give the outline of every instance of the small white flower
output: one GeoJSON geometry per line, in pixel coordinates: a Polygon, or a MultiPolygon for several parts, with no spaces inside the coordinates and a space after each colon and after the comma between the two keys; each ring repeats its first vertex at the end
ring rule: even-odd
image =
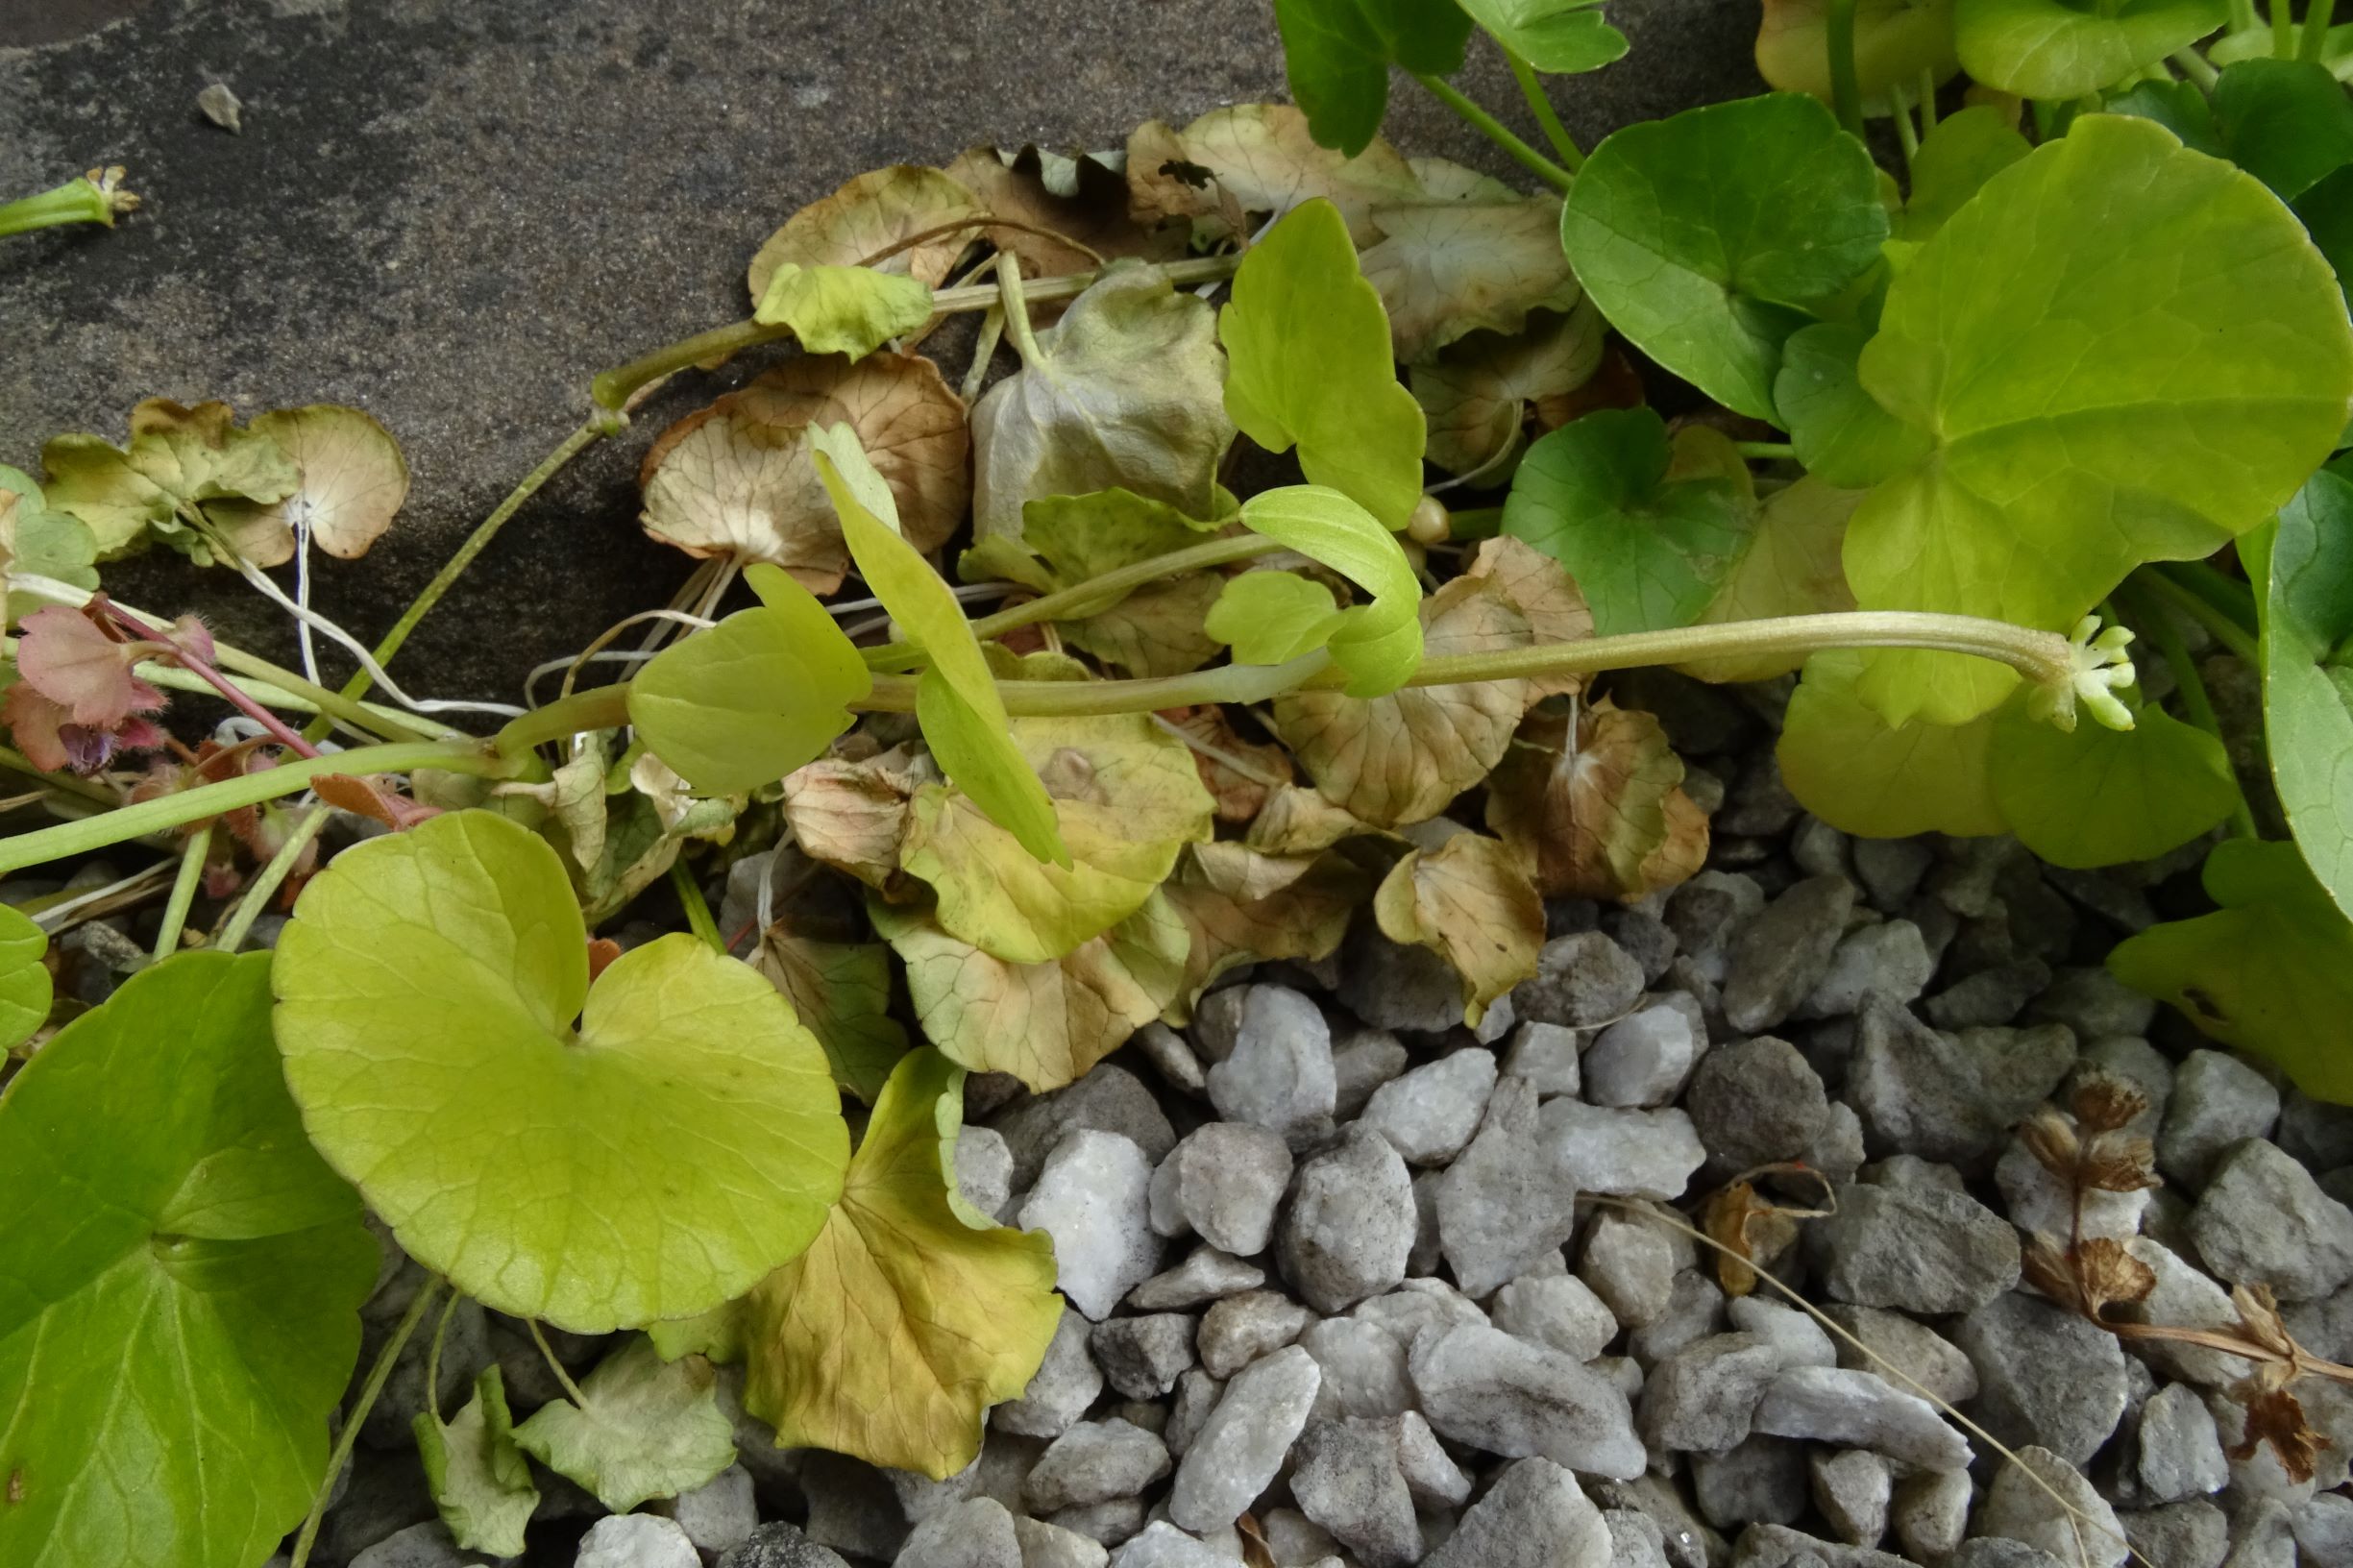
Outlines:
{"type": "Polygon", "coordinates": [[[2135,637],[2131,629],[2120,624],[2102,629],[2097,615],[2088,615],[2079,622],[2070,641],[2070,676],[2061,683],[2039,687],[2029,697],[2029,713],[2070,733],[2074,729],[2078,702],[2107,728],[2129,731],[2135,724],[2133,712],[2115,695],[2119,689],[2137,684],[2137,673],[2125,649],[2135,637]]]}

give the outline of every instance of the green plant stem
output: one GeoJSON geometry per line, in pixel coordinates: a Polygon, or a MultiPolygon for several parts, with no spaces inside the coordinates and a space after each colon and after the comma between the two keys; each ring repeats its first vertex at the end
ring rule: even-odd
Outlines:
{"type": "Polygon", "coordinates": [[[2135,573],[2131,580],[2199,623],[2221,644],[2251,666],[2260,667],[2260,650],[2253,635],[2216,606],[2163,573],[2145,571],[2135,573]]]}
{"type": "Polygon", "coordinates": [[[1893,122],[1907,172],[1918,153],[1920,137],[1912,115],[1911,95],[1900,85],[1891,85],[1887,90],[1893,111],[1893,122]]]}
{"type": "Polygon", "coordinates": [[[1414,79],[1455,112],[1540,180],[1565,193],[1573,186],[1574,174],[1534,149],[1483,109],[1440,77],[1428,73],[1414,73],[1414,79]]]}
{"type": "Polygon", "coordinates": [[[1937,97],[1938,86],[1934,66],[1923,66],[1919,86],[1920,95],[1918,106],[1923,139],[1934,129],[1938,121],[1937,97]]]}
{"type": "Polygon", "coordinates": [[[1745,458],[1761,460],[1783,459],[1794,459],[1796,455],[1794,445],[1786,442],[1733,442],[1736,452],[1745,458]]]}
{"type": "Polygon", "coordinates": [[[2150,569],[2157,575],[2162,576],[2199,597],[2249,633],[2255,632],[2260,623],[2251,587],[2245,582],[2228,576],[2204,562],[2165,562],[2150,569]]]}
{"type": "Polygon", "coordinates": [[[200,883],[212,836],[212,824],[206,822],[192,829],[184,847],[181,864],[164,910],[153,951],[154,960],[160,962],[178,950],[187,915],[200,883]]]}
{"type": "Polygon", "coordinates": [[[1028,307],[1018,257],[1009,252],[997,257],[995,276],[1000,304],[999,309],[1005,334],[1012,338],[1022,364],[1026,367],[1042,365],[1045,356],[1037,339],[1028,307]]]}
{"type": "Polygon", "coordinates": [[[2211,91],[2218,81],[2219,72],[2192,45],[2175,52],[2169,58],[2185,76],[2200,88],[2211,91]]]}
{"type": "Polygon", "coordinates": [[[1826,21],[1826,35],[1833,105],[1839,123],[1851,134],[1860,138],[1864,134],[1862,102],[1855,58],[1855,0],[1828,0],[1826,21]]]}
{"type": "Polygon", "coordinates": [[[311,1507],[303,1523],[290,1558],[290,1568],[306,1568],[336,1480],[349,1460],[360,1429],[385,1384],[405,1345],[445,1283],[436,1277],[429,1277],[419,1287],[411,1303],[381,1348],[357,1397],[346,1414],[311,1507]]]}
{"type": "Polygon", "coordinates": [[[2292,16],[2289,0],[2270,0],[2270,16],[2273,39],[2273,57],[2286,60],[2295,58],[2299,45],[2295,26],[2292,16]]]}
{"type": "Polygon", "coordinates": [[[394,743],[282,762],[277,767],[122,806],[86,818],[0,840],[0,874],[158,833],[229,811],[299,793],[320,772],[408,772],[420,767],[465,774],[497,776],[514,766],[480,741],[394,743]]]}
{"type": "MultiPolygon", "coordinates": [[[[87,177],[78,177],[51,189],[0,205],[0,237],[60,226],[91,223],[111,227],[118,212],[130,208],[117,203],[116,194],[87,177]]],[[[136,198],[130,198],[130,206],[136,206],[136,198]]]]}
{"type": "Polygon", "coordinates": [[[0,766],[26,774],[55,791],[71,795],[110,810],[121,804],[118,797],[103,785],[71,773],[53,773],[44,772],[19,751],[0,746],[0,766]]]}
{"type": "Polygon", "coordinates": [[[1554,109],[1539,75],[1526,59],[1507,46],[1503,46],[1503,52],[1530,110],[1554,150],[1561,165],[1573,173],[1582,166],[1584,155],[1554,109]]]}
{"type": "Polygon", "coordinates": [[[294,828],[248,887],[213,946],[220,952],[234,953],[271,898],[277,894],[301,855],[323,829],[331,814],[324,804],[314,807],[294,828]]]}
{"type": "MultiPolygon", "coordinates": [[[[2118,597],[2132,624],[2148,634],[2170,671],[2189,719],[2227,748],[2227,742],[2206,687],[2169,607],[2128,583],[2120,586],[2118,597]]],[[[2235,790],[2237,796],[2231,815],[2233,833],[2243,838],[2261,837],[2243,790],[2235,790]]]]}
{"type": "Polygon", "coordinates": [[[163,644],[170,651],[168,656],[204,680],[216,694],[290,749],[306,757],[318,755],[316,747],[285,726],[278,718],[215,669],[211,663],[187,649],[174,644],[170,636],[111,600],[101,600],[106,615],[114,625],[143,641],[163,644]]]}
{"type": "Polygon", "coordinates": [[[567,1396],[577,1407],[584,1410],[588,1403],[587,1397],[553,1353],[537,1320],[527,1316],[525,1322],[534,1342],[551,1371],[567,1396]]]}
{"type": "Polygon", "coordinates": [[[2328,34],[2334,19],[2335,0],[2308,0],[2307,11],[2298,57],[2305,61],[2318,62],[2324,59],[2328,34]]]}
{"type": "Polygon", "coordinates": [[[2227,31],[2234,34],[2258,28],[2262,25],[2256,12],[2253,0],[2228,0],[2228,20],[2227,31]]]}
{"type": "Polygon", "coordinates": [[[670,869],[670,878],[684,911],[690,929],[722,957],[728,956],[728,949],[702,890],[683,859],[673,860],[670,869]]]}

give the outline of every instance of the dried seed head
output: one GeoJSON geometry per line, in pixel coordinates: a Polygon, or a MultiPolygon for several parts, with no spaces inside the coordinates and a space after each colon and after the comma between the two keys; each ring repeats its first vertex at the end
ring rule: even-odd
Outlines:
{"type": "Polygon", "coordinates": [[[2059,1113],[2046,1105],[2018,1128],[2019,1139],[2039,1163],[2055,1177],[2071,1186],[2074,1183],[2080,1148],[2074,1130],[2059,1113]]]}
{"type": "Polygon", "coordinates": [[[2277,1310],[2272,1292],[2267,1285],[2236,1285],[2231,1291],[2232,1304],[2239,1313],[2243,1330],[2250,1340],[2278,1356],[2292,1359],[2301,1352],[2287,1331],[2277,1310]]]}
{"type": "Polygon", "coordinates": [[[2253,1458],[2259,1445],[2267,1444],[2273,1449],[2290,1480],[2299,1483],[2311,1482],[2315,1476],[2317,1450],[2333,1446],[2327,1438],[2311,1428],[2296,1397],[2284,1386],[2263,1390],[2247,1403],[2243,1440],[2225,1450],[2232,1458],[2243,1461],[2253,1458]]]}
{"type": "Polygon", "coordinates": [[[2022,1248],[2022,1270],[2025,1282],[2068,1310],[2079,1312],[2085,1311],[2083,1297],[2069,1258],[2056,1241],[2045,1235],[2038,1233],[2028,1237],[2022,1248]]]}
{"type": "Polygon", "coordinates": [[[2116,1192],[2126,1192],[2157,1188],[2163,1185],[2153,1166],[2153,1146],[2148,1139],[2107,1132],[2094,1136],[2079,1165],[2081,1185],[2087,1188],[2116,1192]]]}
{"type": "Polygon", "coordinates": [[[2108,1307],[2140,1302],[2153,1290],[2156,1282],[2153,1270],[2127,1251],[2121,1242],[2105,1237],[2085,1240],[2077,1250],[2075,1262],[2082,1296],[2093,1316],[2102,1315],[2108,1307]]]}
{"type": "Polygon", "coordinates": [[[2095,1134],[2120,1130],[2148,1109],[2147,1096],[2139,1087],[2116,1075],[2104,1072],[2092,1072],[2081,1079],[2071,1095],[2071,1110],[2081,1127],[2095,1134]]]}

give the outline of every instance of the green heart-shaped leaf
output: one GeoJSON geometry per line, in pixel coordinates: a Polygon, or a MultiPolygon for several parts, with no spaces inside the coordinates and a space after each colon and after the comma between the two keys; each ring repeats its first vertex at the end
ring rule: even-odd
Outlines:
{"type": "Polygon", "coordinates": [[[2084,722],[2067,733],[2027,714],[2023,699],[2015,698],[1996,715],[1988,755],[1988,778],[1995,804],[2012,832],[2039,857],[2065,868],[2092,868],[2155,858],[2197,837],[2227,818],[2241,796],[2221,742],[2150,705],[2142,707],[2130,731],[2084,722]]]}
{"type": "Polygon", "coordinates": [[[823,1053],[767,980],[681,933],[628,950],[590,985],[585,930],[556,851],[524,828],[490,813],[464,810],[345,850],[306,891],[276,952],[277,1031],[288,1082],[320,1152],[355,1183],[411,1255],[490,1308],[590,1333],[703,1311],[736,1295],[810,1242],[839,1188],[848,1142],[823,1053]]]}
{"type": "Polygon", "coordinates": [[[2090,6],[2079,0],[1966,0],[1955,11],[1955,36],[1960,61],[1970,76],[1986,86],[2031,99],[2071,99],[2096,92],[2221,28],[2228,19],[2227,0],[2104,0],[2090,6]]]}
{"type": "Polygon", "coordinates": [[[1410,71],[1449,75],[1460,69],[1471,20],[1446,0],[1277,0],[1275,9],[1292,97],[1306,112],[1316,142],[1352,157],[1363,151],[1378,133],[1385,107],[1390,65],[1397,64],[1410,71]]]}
{"type": "Polygon", "coordinates": [[[1458,0],[1462,10],[1506,47],[1543,73],[1575,74],[1595,70],[1623,57],[1630,47],[1626,37],[1603,18],[1600,0],[1458,0]]]}
{"type": "Polygon", "coordinates": [[[1280,665],[1326,645],[1341,621],[1329,587],[1295,573],[1254,570],[1229,580],[1205,619],[1204,627],[1211,636],[1231,647],[1236,662],[1280,665]]]}
{"type": "Polygon", "coordinates": [[[739,795],[772,783],[817,757],[854,722],[847,705],[865,698],[872,689],[870,669],[825,607],[785,572],[756,562],[744,575],[763,602],[673,646],[649,662],[627,688],[628,718],[647,746],[700,795],[739,795]]]}
{"type": "Polygon", "coordinates": [[[1844,831],[1873,838],[1898,838],[1934,831],[1959,837],[2002,833],[2006,825],[1994,804],[1988,775],[1992,716],[1950,726],[1918,720],[1893,726],[1857,693],[1864,661],[1858,652],[1840,650],[1812,655],[1788,706],[1776,754],[1784,783],[1807,811],[1844,831]]]}
{"type": "Polygon", "coordinates": [[[49,1042],[0,1094],[0,1561],[27,1568],[148,1563],[184,1568],[252,1568],[301,1517],[325,1475],[329,1417],[343,1394],[360,1345],[357,1309],[374,1285],[381,1254],[360,1221],[358,1201],[306,1143],[270,1041],[268,956],[186,953],[143,971],[49,1042]]]}
{"type": "Polygon", "coordinates": [[[1889,231],[1875,171],[1861,143],[1842,131],[1826,107],[1801,93],[1777,93],[1712,106],[1625,128],[1600,143],[1579,175],[1563,211],[1562,240],[1581,282],[1612,325],[1658,362],[1739,412],[1776,422],[1772,387],[1783,342],[1814,307],[1844,291],[1876,262],[1889,231]]]}
{"type": "Polygon", "coordinates": [[[42,960],[48,948],[46,935],[37,924],[13,907],[0,904],[0,1050],[23,1042],[46,1022],[53,1000],[53,980],[42,960]]]}
{"type": "Polygon", "coordinates": [[[2331,469],[2317,472],[2281,514],[2271,548],[2263,625],[2266,724],[2273,774],[2285,814],[2311,870],[2342,910],[2353,915],[2353,484],[2331,469]]]}
{"type": "Polygon", "coordinates": [[[753,316],[760,324],[788,326],[809,355],[842,353],[854,361],[874,351],[885,342],[922,326],[931,317],[932,291],[919,280],[869,267],[784,262],[771,276],[753,316]]]}
{"type": "Polygon", "coordinates": [[[2353,100],[2328,68],[2315,61],[2258,59],[2234,63],[2223,70],[2214,89],[2213,110],[2229,159],[2268,185],[2283,201],[2292,202],[2329,173],[2353,161],[2353,100]]]}

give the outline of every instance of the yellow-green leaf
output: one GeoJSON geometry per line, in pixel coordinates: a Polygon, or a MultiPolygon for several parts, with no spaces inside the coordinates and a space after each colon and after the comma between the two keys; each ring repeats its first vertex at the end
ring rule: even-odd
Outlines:
{"type": "Polygon", "coordinates": [[[1338,573],[1372,595],[1372,602],[1344,610],[1328,642],[1335,661],[1350,677],[1345,689],[1352,698],[1372,698],[1395,691],[1412,674],[1423,654],[1423,635],[1419,618],[1420,583],[1396,538],[1366,508],[1342,490],[1310,485],[1274,488],[1252,497],[1240,508],[1240,520],[1250,528],[1338,573]]]}
{"type": "Polygon", "coordinates": [[[1280,665],[1326,645],[1342,621],[1329,587],[1297,574],[1278,571],[1252,571],[1228,580],[1204,621],[1204,629],[1211,637],[1231,647],[1236,662],[1280,665]]]}
{"type": "Polygon", "coordinates": [[[931,291],[922,282],[867,267],[787,262],[774,269],[754,311],[754,319],[764,325],[789,327],[807,353],[846,355],[854,359],[865,356],[889,340],[921,327],[931,316],[931,291]]]}
{"type": "Polygon", "coordinates": [[[880,944],[821,942],[796,936],[779,924],[765,933],[751,958],[752,966],[772,981],[824,1049],[837,1086],[870,1105],[893,1068],[908,1048],[907,1033],[891,1013],[892,980],[887,952],[880,944]]]}
{"type": "Polygon", "coordinates": [[[1994,717],[1987,770],[1993,803],[2012,832],[2040,858],[2066,868],[2091,868],[2157,858],[2224,821],[2241,797],[2222,742],[2151,705],[2142,705],[2129,731],[2083,722],[2068,732],[2031,716],[2022,696],[2004,704],[1994,717]]]}
{"type": "Polygon", "coordinates": [[[420,1410],[411,1423],[428,1486],[443,1523],[459,1548],[498,1556],[519,1556],[527,1548],[525,1530],[540,1501],[540,1493],[514,1435],[501,1367],[494,1363],[476,1376],[472,1397],[447,1424],[440,1421],[434,1409],[420,1410]]]}
{"type": "Polygon", "coordinates": [[[1497,840],[1467,831],[1453,835],[1434,851],[1409,850],[1392,869],[1376,893],[1373,908],[1381,929],[1392,942],[1426,946],[1445,959],[1462,979],[1465,1023],[1476,1029],[1491,1002],[1535,973],[1546,928],[1543,902],[1528,874],[1526,855],[1497,840]]]}
{"type": "Polygon", "coordinates": [[[653,1342],[641,1335],[605,1357],[580,1384],[581,1405],[563,1398],[546,1405],[514,1431],[516,1443],[542,1462],[592,1492],[611,1512],[626,1513],[651,1498],[671,1497],[704,1484],[736,1459],[732,1422],[717,1406],[715,1374],[709,1362],[697,1355],[665,1363],[653,1342]]]}
{"type": "Polygon", "coordinates": [[[1814,654],[1789,704],[1777,752],[1784,783],[1809,812],[1842,830],[1869,837],[1904,837],[1934,830],[1964,837],[2001,833],[2006,827],[1993,800],[1987,771],[1993,725],[1991,716],[1951,726],[1918,719],[1893,726],[1858,694],[1863,657],[1850,650],[1814,654]]]}

